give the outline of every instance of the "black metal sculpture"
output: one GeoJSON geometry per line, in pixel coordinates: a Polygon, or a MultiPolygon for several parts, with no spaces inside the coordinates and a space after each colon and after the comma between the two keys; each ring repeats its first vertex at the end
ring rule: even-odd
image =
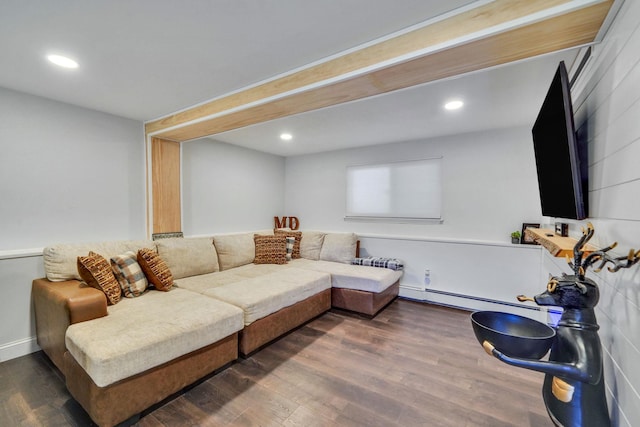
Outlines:
{"type": "Polygon", "coordinates": [[[598,334],[599,326],[596,319],[594,308],[599,300],[599,292],[597,284],[584,276],[587,268],[597,265],[594,271],[600,271],[605,265],[610,264],[609,271],[614,272],[622,268],[628,268],[640,261],[640,251],[631,250],[626,257],[611,257],[608,252],[615,247],[615,243],[606,248],[593,252],[586,256],[584,248],[595,232],[593,226],[589,223],[581,238],[574,247],[574,258],[568,260],[574,274],[551,278],[547,285],[546,291],[532,298],[520,295],[518,301],[532,301],[541,306],[558,306],[564,309],[556,330],[556,336],[552,344],[548,361],[513,357],[507,355],[489,343],[483,344],[487,352],[507,364],[546,373],[542,391],[545,404],[550,417],[557,426],[591,426],[596,427],[611,426],[605,394],[601,344],[598,334]]]}

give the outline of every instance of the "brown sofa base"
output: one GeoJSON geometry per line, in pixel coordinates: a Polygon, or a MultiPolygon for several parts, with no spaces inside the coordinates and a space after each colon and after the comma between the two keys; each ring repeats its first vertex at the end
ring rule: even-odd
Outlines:
{"type": "Polygon", "coordinates": [[[239,347],[240,354],[246,357],[255,350],[304,323],[327,311],[331,308],[331,290],[330,288],[293,305],[282,309],[270,315],[256,321],[247,326],[240,332],[239,347]]]}
{"type": "Polygon", "coordinates": [[[68,351],[64,355],[66,385],[71,394],[81,405],[99,426],[113,426],[126,420],[218,369],[238,358],[238,333],[234,334],[208,346],[134,376],[105,387],[98,387],[68,351]]]}
{"type": "Polygon", "coordinates": [[[331,303],[333,307],[355,312],[373,317],[383,308],[397,297],[399,293],[399,280],[382,292],[378,293],[342,288],[333,288],[332,291],[331,303]]]}

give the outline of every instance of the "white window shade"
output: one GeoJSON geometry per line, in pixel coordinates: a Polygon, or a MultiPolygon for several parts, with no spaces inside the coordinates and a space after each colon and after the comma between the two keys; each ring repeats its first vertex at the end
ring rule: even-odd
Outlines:
{"type": "Polygon", "coordinates": [[[441,195],[442,191],[441,166],[441,158],[429,159],[370,165],[347,166],[347,205],[346,219],[394,219],[417,220],[441,220],[441,195]]]}

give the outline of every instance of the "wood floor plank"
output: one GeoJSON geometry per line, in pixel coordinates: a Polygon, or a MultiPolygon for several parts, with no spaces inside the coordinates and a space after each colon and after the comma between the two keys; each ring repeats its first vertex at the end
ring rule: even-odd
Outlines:
{"type": "Polygon", "coordinates": [[[323,427],[335,423],[335,419],[327,418],[310,408],[303,406],[299,406],[282,425],[289,427],[323,427]]]}
{"type": "MultiPolygon", "coordinates": [[[[506,365],[487,355],[474,337],[468,312],[406,300],[397,299],[372,320],[338,310],[330,311],[272,343],[248,358],[239,360],[158,407],[146,412],[135,425],[143,427],[204,426],[432,426],[439,427],[482,426],[501,427],[506,426],[533,427],[552,426],[541,398],[543,375],[506,365]]],[[[84,426],[92,424],[86,414],[67,392],[60,374],[42,352],[0,364],[0,425],[55,426],[84,426]]]]}

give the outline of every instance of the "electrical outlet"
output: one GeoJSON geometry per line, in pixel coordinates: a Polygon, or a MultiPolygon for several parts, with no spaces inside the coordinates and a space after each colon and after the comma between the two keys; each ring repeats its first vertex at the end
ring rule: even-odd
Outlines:
{"type": "Polygon", "coordinates": [[[429,285],[431,282],[430,271],[429,269],[425,269],[424,277],[424,281],[425,285],[429,285]]]}

